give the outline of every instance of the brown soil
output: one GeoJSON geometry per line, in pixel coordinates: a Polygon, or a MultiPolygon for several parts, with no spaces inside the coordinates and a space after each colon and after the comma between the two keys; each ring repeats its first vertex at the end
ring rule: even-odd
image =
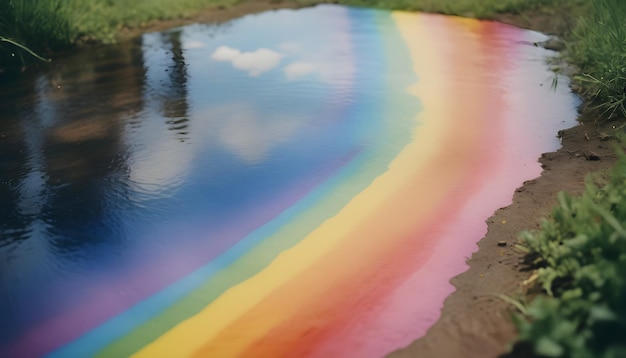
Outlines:
{"type": "MultiPolygon", "coordinates": [[[[457,290],[445,300],[441,317],[425,336],[403,349],[393,353],[389,357],[426,357],[430,358],[445,357],[496,357],[504,354],[516,334],[510,319],[513,309],[511,305],[493,295],[499,293],[517,298],[526,291],[522,282],[532,274],[521,264],[523,253],[515,249],[514,244],[521,231],[538,227],[541,218],[547,216],[556,202],[556,194],[563,190],[574,194],[582,191],[586,174],[611,168],[617,160],[614,150],[616,123],[596,123],[593,115],[584,115],[579,119],[580,125],[560,132],[563,147],[557,152],[544,154],[540,160],[544,170],[541,177],[527,182],[515,191],[512,205],[499,209],[488,221],[488,233],[478,244],[479,248],[468,261],[470,270],[450,280],[457,290]]],[[[193,22],[221,22],[245,15],[273,9],[298,7],[293,1],[248,1],[232,8],[209,10],[191,18],[153,23],[145,27],[126,31],[126,37],[132,37],[144,32],[161,30],[193,22]]],[[[525,15],[506,14],[499,16],[496,20],[550,34],[563,34],[571,31],[574,17],[539,10],[525,15]]]]}
{"type": "Polygon", "coordinates": [[[499,293],[518,298],[524,291],[523,282],[531,275],[521,263],[524,254],[513,247],[517,237],[522,230],[537,228],[541,217],[547,216],[556,202],[556,194],[563,190],[573,194],[582,192],[585,176],[592,172],[611,168],[616,160],[614,145],[615,124],[608,123],[596,124],[589,118],[583,118],[580,125],[562,132],[562,148],[557,152],[544,154],[540,160],[544,170],[541,177],[527,182],[515,192],[512,205],[498,210],[488,221],[488,233],[479,243],[479,250],[469,259],[470,270],[450,280],[457,290],[446,299],[440,320],[423,337],[404,349],[389,355],[394,358],[411,357],[496,357],[505,353],[508,345],[515,337],[515,330],[510,319],[514,307],[493,295],[499,293]],[[506,246],[502,247],[502,241],[506,242],[506,246]]]}
{"type": "MultiPolygon", "coordinates": [[[[610,170],[616,162],[615,144],[618,140],[615,135],[622,122],[597,122],[597,116],[586,112],[578,118],[580,125],[558,132],[563,147],[556,152],[543,154],[540,160],[543,170],[540,177],[526,182],[516,190],[511,205],[500,209],[488,220],[488,233],[478,244],[478,249],[468,261],[470,270],[450,280],[457,290],[445,300],[441,317],[425,336],[403,349],[388,355],[394,358],[417,357],[460,357],[475,358],[496,357],[505,355],[517,333],[510,318],[515,309],[510,304],[495,296],[500,293],[511,297],[520,297],[528,293],[523,281],[533,275],[523,263],[524,253],[516,249],[514,245],[521,231],[538,228],[542,217],[549,216],[556,203],[557,192],[565,191],[574,195],[583,191],[586,176],[593,172],[610,170]]],[[[499,21],[555,35],[561,35],[570,32],[574,23],[575,16],[559,16],[539,10],[530,14],[519,15],[505,14],[498,17],[499,21]]]]}

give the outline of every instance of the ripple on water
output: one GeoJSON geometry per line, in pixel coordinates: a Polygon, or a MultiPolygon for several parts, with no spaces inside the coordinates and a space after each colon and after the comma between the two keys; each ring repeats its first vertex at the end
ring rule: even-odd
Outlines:
{"type": "Polygon", "coordinates": [[[485,230],[484,220],[496,209],[509,204],[514,187],[539,174],[538,155],[558,148],[557,130],[574,124],[577,101],[561,78],[557,90],[550,90],[551,73],[544,62],[551,53],[528,44],[546,39],[544,35],[502,24],[434,15],[394,13],[330,5],[295,11],[287,10],[251,16],[223,25],[194,25],[146,35],[134,42],[117,46],[95,47],[60,60],[40,72],[0,86],[0,318],[0,356],[117,356],[138,355],[381,356],[421,335],[437,318],[442,301],[452,289],[447,280],[461,271],[485,230]]]}

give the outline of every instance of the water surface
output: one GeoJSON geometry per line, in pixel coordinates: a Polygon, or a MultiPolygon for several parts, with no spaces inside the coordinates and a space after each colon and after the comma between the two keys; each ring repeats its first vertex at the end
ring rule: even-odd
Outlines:
{"type": "Polygon", "coordinates": [[[382,356],[422,336],[437,318],[444,299],[453,289],[448,280],[467,268],[465,263],[486,231],[485,220],[497,209],[510,203],[514,189],[541,172],[537,157],[558,147],[556,131],[574,124],[576,101],[561,78],[557,90],[550,89],[552,74],[545,63],[550,52],[531,45],[544,35],[502,24],[442,16],[321,6],[302,10],[283,10],[243,18],[224,25],[193,25],[161,33],[146,34],[132,44],[91,49],[64,60],[30,78],[0,85],[0,356],[186,356],[382,356]]]}

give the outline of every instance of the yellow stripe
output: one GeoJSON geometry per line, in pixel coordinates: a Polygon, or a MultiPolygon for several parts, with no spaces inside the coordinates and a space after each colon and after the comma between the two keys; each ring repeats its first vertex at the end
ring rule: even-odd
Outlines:
{"type": "MultiPolygon", "coordinates": [[[[351,231],[366,222],[378,206],[400,187],[407,184],[436,151],[449,123],[445,119],[445,104],[436,102],[441,100],[440,94],[443,89],[439,88],[442,78],[437,76],[441,70],[435,56],[423,56],[425,48],[431,48],[427,37],[432,35],[420,28],[419,17],[414,14],[394,13],[393,17],[405,39],[410,39],[409,46],[416,73],[420,74],[420,88],[428,88],[427,92],[418,93],[418,87],[411,88],[410,92],[417,95],[428,110],[428,118],[421,116],[419,130],[414,132],[414,141],[407,146],[389,166],[389,171],[380,176],[367,188],[355,197],[334,217],[326,221],[294,248],[284,251],[266,269],[244,282],[228,290],[197,315],[183,322],[137,353],[133,357],[176,357],[189,356],[242,316],[275,290],[318,261],[349,237],[351,231]],[[426,67],[428,71],[420,71],[426,67]]],[[[228,352],[224,351],[224,356],[235,356],[247,347],[249,343],[260,337],[246,337],[227,345],[228,352]]],[[[272,327],[281,317],[268,317],[267,322],[259,322],[259,326],[272,327]]]]}

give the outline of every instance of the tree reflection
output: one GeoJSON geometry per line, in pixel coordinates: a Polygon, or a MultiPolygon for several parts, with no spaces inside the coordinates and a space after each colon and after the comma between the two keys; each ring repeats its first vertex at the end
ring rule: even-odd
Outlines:
{"type": "Polygon", "coordinates": [[[186,144],[189,138],[188,70],[180,30],[161,34],[149,34],[132,43],[115,46],[93,48],[60,61],[39,73],[0,84],[0,200],[0,299],[0,350],[34,324],[79,303],[88,288],[74,286],[76,277],[88,276],[109,267],[129,243],[126,215],[143,215],[146,209],[134,210],[139,204],[135,198],[144,194],[143,189],[168,185],[184,172],[184,162],[190,160],[191,147],[186,144]],[[60,288],[67,284],[73,287],[71,294],[60,288]],[[172,155],[164,159],[163,151],[172,155]]]}
{"type": "Polygon", "coordinates": [[[71,271],[73,266],[97,260],[98,254],[84,249],[102,245],[110,245],[112,238],[121,239],[121,235],[109,219],[111,191],[121,189],[113,185],[128,175],[125,151],[124,133],[128,120],[143,110],[144,70],[141,42],[113,47],[104,47],[85,52],[64,60],[36,76],[18,78],[0,85],[0,216],[0,300],[0,347],[23,329],[46,314],[46,303],[55,299],[54,294],[63,295],[62,291],[41,296],[61,273],[71,271]]]}
{"type": "Polygon", "coordinates": [[[189,121],[188,117],[189,107],[187,100],[187,81],[188,77],[187,70],[187,65],[185,61],[181,39],[182,30],[161,34],[165,47],[170,49],[171,53],[171,63],[167,69],[169,76],[169,81],[166,86],[162,87],[164,89],[163,98],[163,115],[169,119],[165,122],[169,125],[170,130],[175,132],[178,139],[182,142],[188,139],[189,132],[188,127],[189,121]]]}

